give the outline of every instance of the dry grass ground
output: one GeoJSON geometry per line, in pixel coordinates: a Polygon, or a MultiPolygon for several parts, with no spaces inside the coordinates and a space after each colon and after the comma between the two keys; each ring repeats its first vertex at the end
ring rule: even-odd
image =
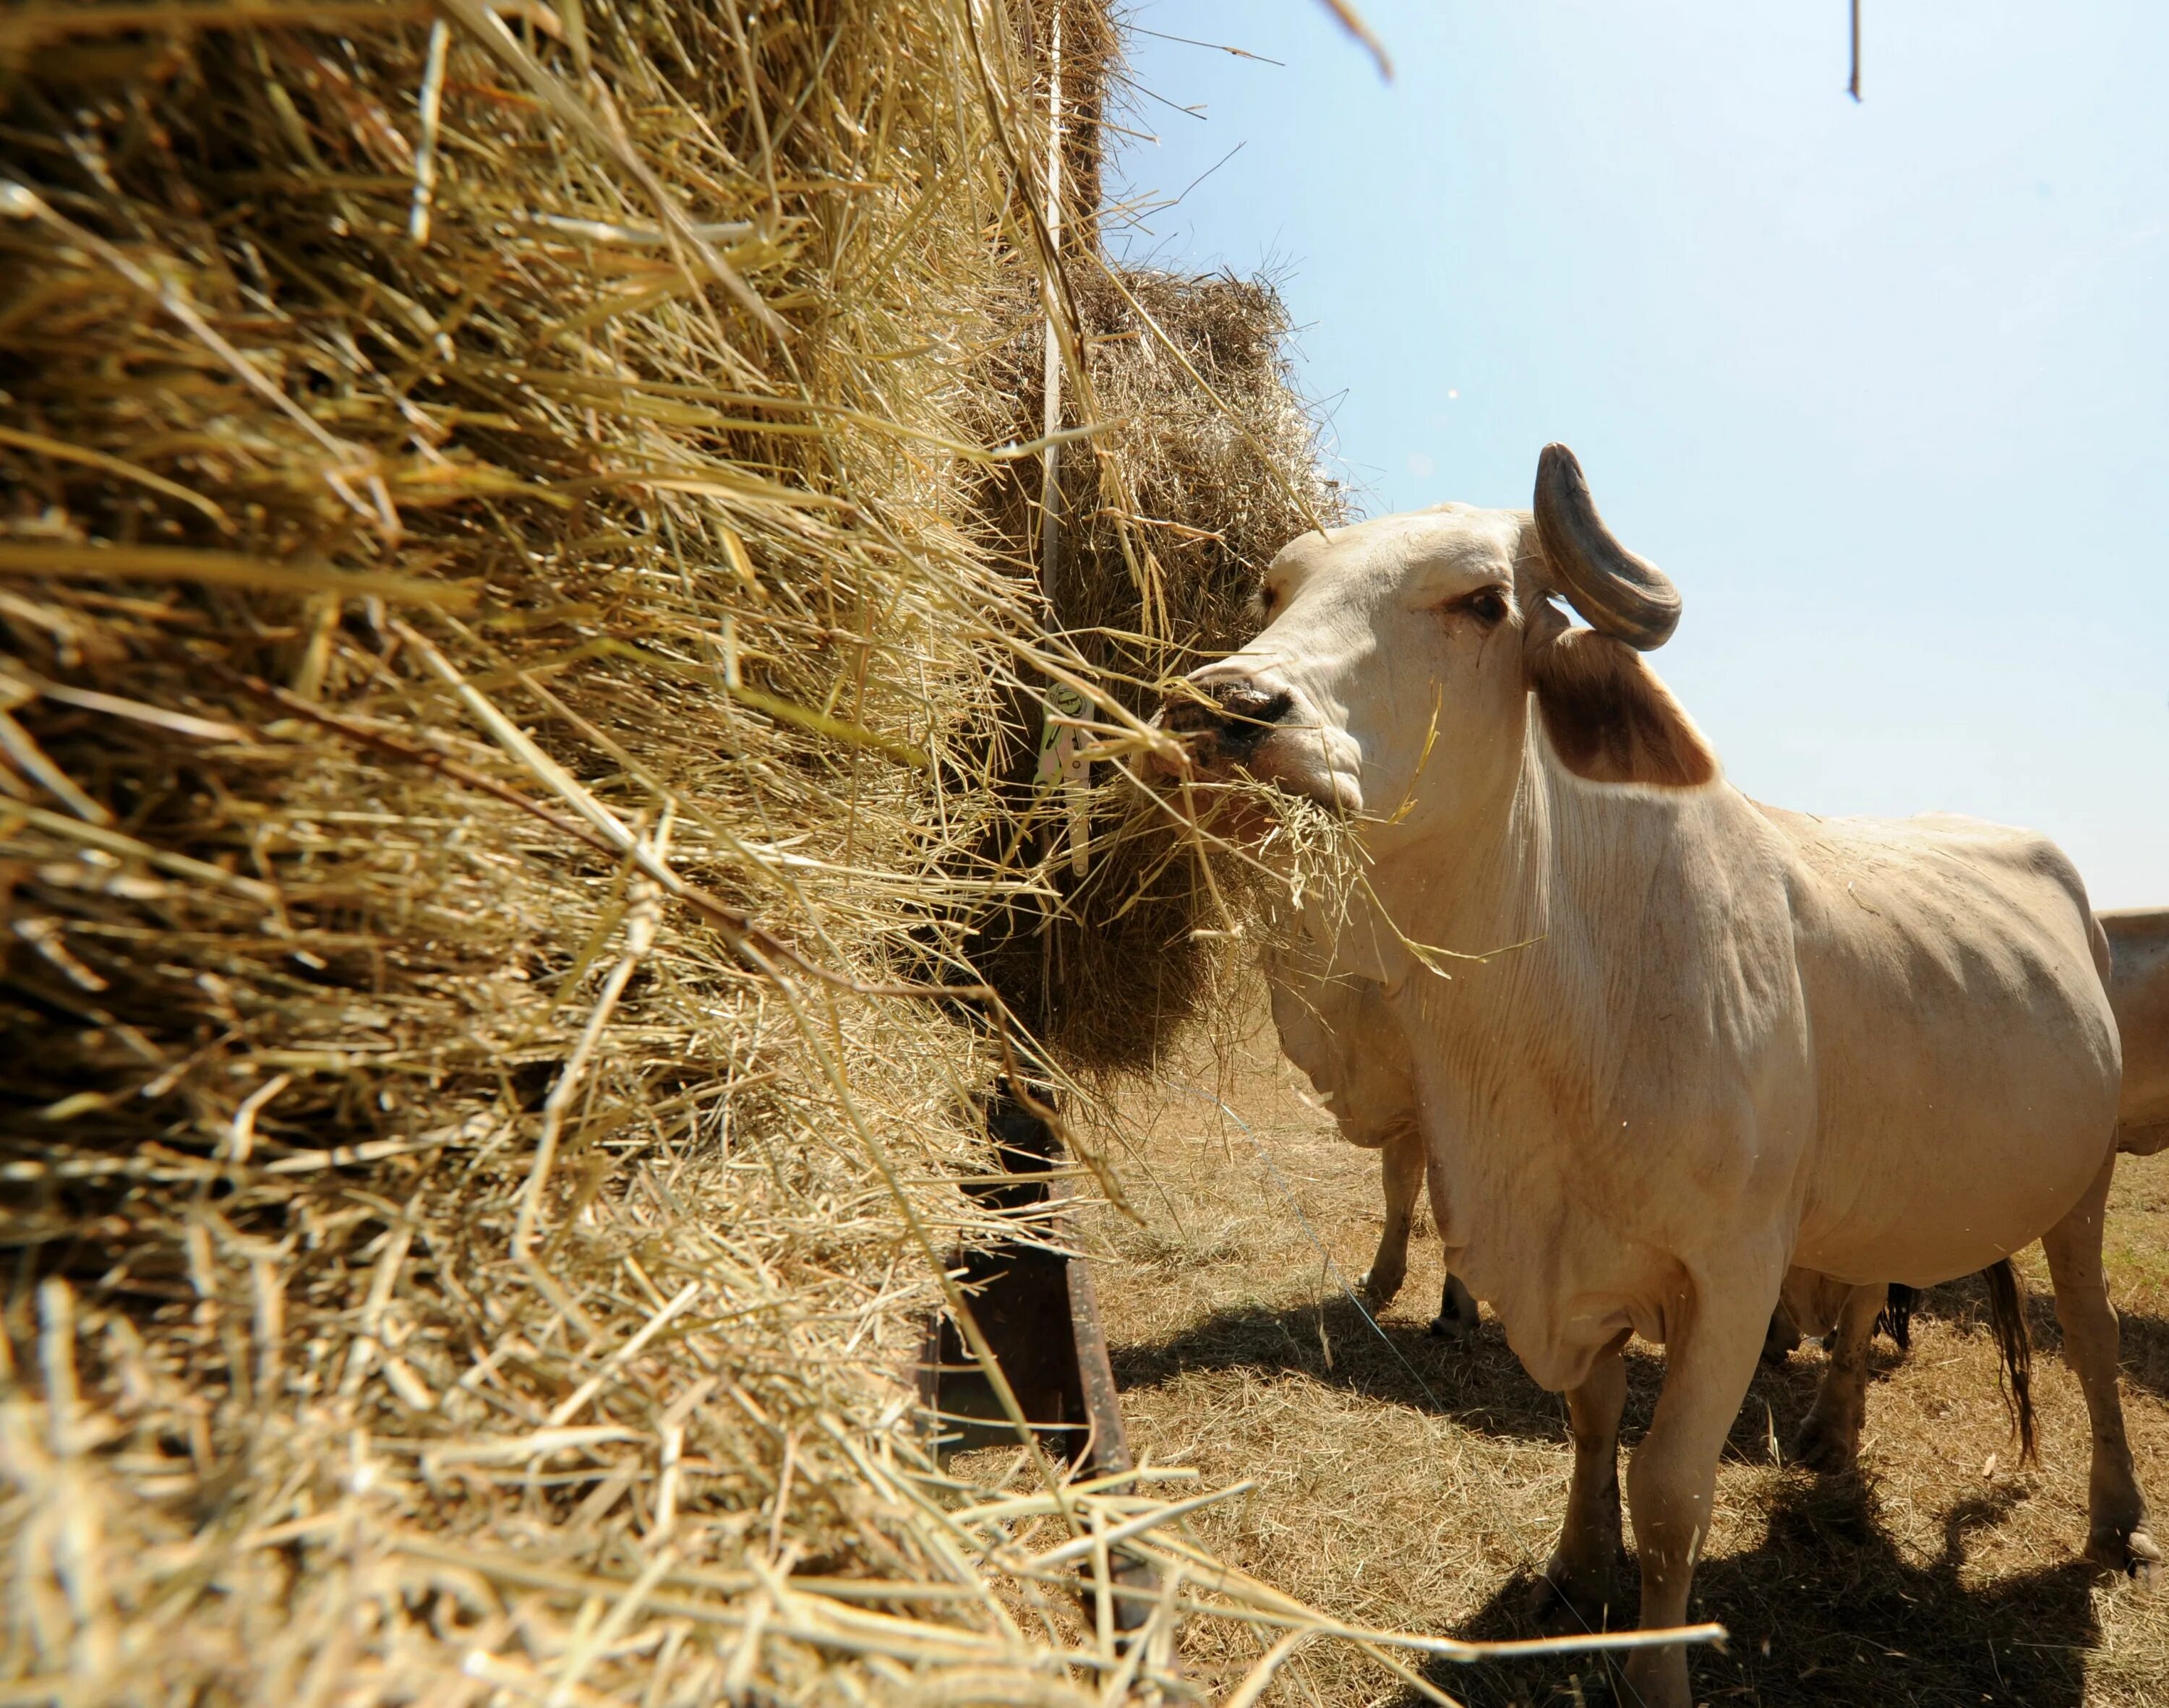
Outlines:
{"type": "MultiPolygon", "coordinates": [[[[1491,1318],[1467,1345],[1427,1336],[1441,1283],[1439,1248],[1426,1229],[1413,1246],[1409,1281],[1375,1335],[1339,1289],[1290,1199],[1350,1280],[1367,1264],[1380,1220],[1376,1157],[1340,1142],[1327,1116],[1307,1106],[1261,1019],[1227,1067],[1171,1076],[1164,1101],[1133,1109],[1153,1142],[1132,1164],[1143,1227],[1106,1216],[1095,1239],[1111,1258],[1099,1286],[1134,1448],[1154,1461],[1196,1466],[1210,1486],[1252,1479],[1255,1493],[1200,1517],[1200,1534],[1221,1556],[1325,1610],[1378,1626],[1485,1637],[1529,1635],[1521,1610],[1562,1512],[1569,1459],[1560,1402],[1527,1380],[1491,1318]],[[1256,1139],[1198,1093],[1216,1089],[1256,1139]]],[[[1725,1622],[1734,1643],[1694,1663],[1697,1700],[1712,1704],[2026,1705],[2031,1708],[2134,1708],[2169,1701],[2169,1594],[2109,1581],[2081,1564],[2088,1428],[2076,1381],[2054,1354],[2059,1339],[2038,1250],[2030,1265],[2042,1465],[2017,1466],[1980,1285],[1958,1282],[1923,1298],[1907,1359],[1879,1342],[1860,1476],[1821,1480],[1781,1460],[1823,1367],[1813,1346],[1757,1376],[1721,1466],[1714,1534],[1697,1580],[1696,1616],[1725,1622]]],[[[2113,1296],[2124,1316],[2126,1413],[2144,1476],[2159,1505],[2169,1501],[2169,1154],[2121,1169],[2108,1238],[2113,1296]]],[[[1436,1684],[1473,1705],[1609,1700],[1605,1667],[1587,1660],[1433,1671],[1436,1684]]],[[[1415,1700],[1403,1684],[1348,1649],[1320,1647],[1299,1656],[1267,1700],[1340,1705],[1415,1700]]],[[[1186,1664],[1200,1683],[1238,1676],[1255,1654],[1218,1628],[1196,1635],[1186,1664]]],[[[1662,1373],[1661,1352],[1636,1344],[1624,1434],[1630,1447],[1648,1426],[1662,1373]]]]}

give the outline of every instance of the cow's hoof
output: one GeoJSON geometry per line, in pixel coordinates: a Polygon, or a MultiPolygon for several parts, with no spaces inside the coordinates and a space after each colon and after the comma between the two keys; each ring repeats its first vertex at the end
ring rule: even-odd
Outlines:
{"type": "Polygon", "coordinates": [[[1357,1280],[1357,1289],[1367,1302],[1375,1308],[1383,1308],[1397,1296],[1404,1278],[1404,1274],[1388,1272],[1383,1274],[1375,1267],[1364,1272],[1357,1280]]]}
{"type": "Polygon", "coordinates": [[[2163,1557],[2161,1549],[2144,1527],[2125,1530],[2118,1527],[2099,1526],[2091,1535],[2086,1556],[2097,1565],[2150,1586],[2161,1580],[2163,1557]]]}
{"type": "Polygon", "coordinates": [[[1555,1555],[1530,1593],[1527,1611],[1532,1623],[1546,1635],[1584,1635],[1618,1623],[1610,1614],[1613,1587],[1602,1575],[1577,1571],[1555,1555]]]}
{"type": "Polygon", "coordinates": [[[1446,1312],[1442,1312],[1430,1323],[1429,1333],[1434,1338],[1443,1339],[1466,1339],[1475,1333],[1476,1324],[1472,1321],[1464,1321],[1446,1312]]]}
{"type": "Polygon", "coordinates": [[[1858,1432],[1811,1411],[1793,1438],[1792,1461],[1821,1476],[1840,1476],[1852,1471],[1857,1463],[1858,1432]]]}

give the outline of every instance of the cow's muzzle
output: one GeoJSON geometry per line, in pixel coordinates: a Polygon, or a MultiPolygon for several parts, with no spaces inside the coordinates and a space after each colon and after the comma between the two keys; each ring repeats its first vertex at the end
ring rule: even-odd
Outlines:
{"type": "Polygon", "coordinates": [[[1293,704],[1291,692],[1240,680],[1186,684],[1167,698],[1159,722],[1180,739],[1193,766],[1207,772],[1248,762],[1263,740],[1284,721],[1293,704]]]}

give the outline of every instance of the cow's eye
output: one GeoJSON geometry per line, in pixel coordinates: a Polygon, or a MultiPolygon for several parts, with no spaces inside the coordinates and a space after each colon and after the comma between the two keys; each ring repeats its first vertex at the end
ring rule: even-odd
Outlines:
{"type": "Polygon", "coordinates": [[[1452,601],[1447,609],[1451,613],[1468,615],[1486,628],[1494,627],[1505,620],[1508,609],[1503,592],[1496,588],[1486,588],[1452,601]]]}
{"type": "Polygon", "coordinates": [[[1269,618],[1275,613],[1280,602],[1279,589],[1269,585],[1260,588],[1255,600],[1260,616],[1269,618]]]}

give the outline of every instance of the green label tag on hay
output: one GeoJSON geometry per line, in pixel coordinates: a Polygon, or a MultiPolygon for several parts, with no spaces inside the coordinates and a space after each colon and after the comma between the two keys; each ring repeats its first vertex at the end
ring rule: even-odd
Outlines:
{"type": "Polygon", "coordinates": [[[1067,684],[1052,684],[1043,696],[1045,712],[1036,778],[1042,787],[1059,778],[1063,787],[1070,866],[1074,874],[1081,877],[1088,870],[1090,762],[1080,752],[1087,734],[1080,724],[1088,710],[1084,694],[1067,684]]]}
{"type": "Polygon", "coordinates": [[[1083,718],[1087,705],[1081,692],[1059,683],[1051,685],[1043,694],[1044,716],[1036,780],[1042,783],[1053,780],[1074,748],[1078,732],[1072,721],[1083,718]]]}

